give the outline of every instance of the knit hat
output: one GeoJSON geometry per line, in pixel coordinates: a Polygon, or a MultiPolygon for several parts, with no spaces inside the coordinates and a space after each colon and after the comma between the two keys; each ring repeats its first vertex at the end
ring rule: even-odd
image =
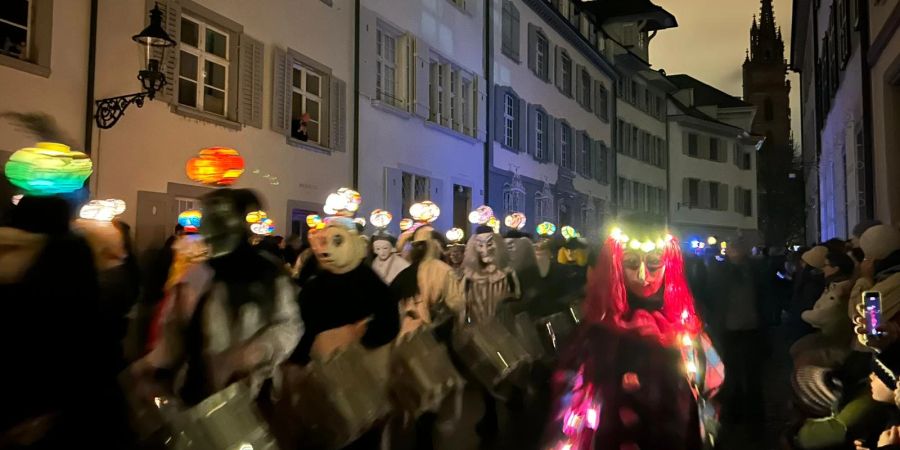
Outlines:
{"type": "Polygon", "coordinates": [[[804,253],[801,258],[806,264],[817,269],[821,269],[825,266],[826,260],[826,256],[828,253],[828,249],[823,246],[817,246],[804,253]]]}
{"type": "Polygon", "coordinates": [[[865,257],[874,260],[881,260],[885,258],[895,251],[900,250],[900,231],[889,225],[877,225],[870,228],[864,232],[860,239],[860,248],[864,251],[865,257]]]}
{"type": "Polygon", "coordinates": [[[885,385],[892,390],[897,386],[898,378],[900,374],[900,345],[895,344],[873,357],[872,370],[885,385]]]}

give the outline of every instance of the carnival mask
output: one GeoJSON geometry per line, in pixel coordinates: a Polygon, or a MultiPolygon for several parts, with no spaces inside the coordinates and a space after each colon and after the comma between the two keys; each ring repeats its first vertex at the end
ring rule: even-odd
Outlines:
{"type": "Polygon", "coordinates": [[[497,251],[493,233],[483,233],[477,235],[474,237],[476,245],[475,248],[482,264],[487,265],[495,264],[496,252],[497,251]]]}
{"type": "Polygon", "coordinates": [[[661,250],[649,252],[629,249],[624,251],[623,258],[622,267],[627,288],[631,293],[640,297],[647,298],[657,293],[662,286],[665,278],[665,266],[662,257],[663,255],[661,250]]]}
{"type": "Polygon", "coordinates": [[[209,248],[210,256],[214,258],[228,254],[235,250],[247,236],[247,231],[245,225],[244,214],[238,211],[233,201],[225,196],[213,196],[202,199],[203,221],[200,228],[200,232],[209,248]]]}
{"type": "Polygon", "coordinates": [[[344,274],[353,270],[365,259],[366,246],[365,242],[356,232],[339,225],[334,225],[315,232],[310,238],[310,243],[321,268],[335,274],[344,274]]]}
{"type": "Polygon", "coordinates": [[[390,257],[393,252],[393,247],[389,241],[384,239],[374,240],[372,246],[375,254],[378,260],[382,261],[386,261],[390,257]]]}
{"type": "Polygon", "coordinates": [[[462,265],[464,258],[464,253],[465,247],[461,245],[454,245],[449,248],[447,253],[449,262],[452,267],[459,267],[462,265]]]}

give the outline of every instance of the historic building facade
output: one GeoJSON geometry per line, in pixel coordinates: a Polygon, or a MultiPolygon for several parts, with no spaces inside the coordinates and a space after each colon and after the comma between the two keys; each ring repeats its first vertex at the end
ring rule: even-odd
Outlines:
{"type": "Polygon", "coordinates": [[[900,172],[900,137],[897,133],[897,124],[900,117],[900,30],[900,0],[869,0],[859,2],[870,10],[862,10],[862,17],[869,17],[867,25],[864,21],[862,27],[868,32],[868,42],[867,61],[869,73],[863,82],[870,82],[871,107],[872,153],[871,161],[873,210],[874,217],[886,223],[900,223],[900,172]]]}

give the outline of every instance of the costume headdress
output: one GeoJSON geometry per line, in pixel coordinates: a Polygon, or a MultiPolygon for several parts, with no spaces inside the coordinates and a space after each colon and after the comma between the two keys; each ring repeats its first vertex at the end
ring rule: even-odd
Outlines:
{"type": "Polygon", "coordinates": [[[468,217],[470,223],[478,225],[476,229],[476,234],[480,234],[490,232],[499,233],[500,223],[498,219],[494,215],[493,209],[486,205],[482,205],[471,212],[468,217]]]}

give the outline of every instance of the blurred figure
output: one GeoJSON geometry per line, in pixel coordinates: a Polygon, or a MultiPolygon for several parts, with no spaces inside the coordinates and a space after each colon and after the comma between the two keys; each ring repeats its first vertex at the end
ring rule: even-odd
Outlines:
{"type": "Polygon", "coordinates": [[[790,351],[795,366],[812,365],[833,368],[841,364],[851,350],[852,334],[851,322],[846,318],[847,302],[849,297],[854,266],[850,257],[843,253],[831,252],[826,255],[826,260],[823,270],[827,287],[812,309],[804,311],[801,318],[819,331],[805,336],[794,343],[790,351]]]}
{"type": "Polygon", "coordinates": [[[801,254],[798,271],[794,278],[794,288],[791,300],[786,309],[787,315],[786,324],[788,328],[788,341],[792,343],[801,337],[814,331],[813,327],[801,319],[802,312],[812,308],[825,289],[825,282],[822,270],[828,250],[825,246],[817,246],[801,254]]]}
{"type": "Polygon", "coordinates": [[[395,251],[396,239],[392,236],[385,233],[378,233],[373,236],[371,240],[371,247],[374,258],[372,262],[372,268],[386,284],[390,285],[397,275],[411,265],[395,251]]]}

